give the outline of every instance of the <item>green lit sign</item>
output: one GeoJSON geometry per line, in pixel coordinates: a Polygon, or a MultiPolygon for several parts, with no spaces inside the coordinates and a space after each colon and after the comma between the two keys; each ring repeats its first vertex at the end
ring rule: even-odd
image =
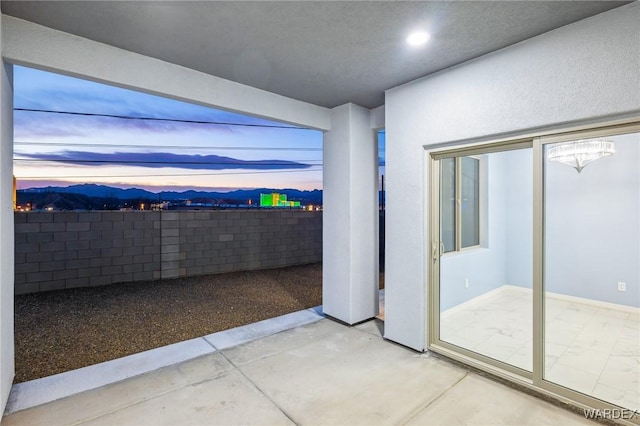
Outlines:
{"type": "Polygon", "coordinates": [[[300,207],[300,201],[287,201],[287,194],[272,193],[270,194],[260,194],[260,207],[281,207],[287,208],[296,207],[300,207]]]}

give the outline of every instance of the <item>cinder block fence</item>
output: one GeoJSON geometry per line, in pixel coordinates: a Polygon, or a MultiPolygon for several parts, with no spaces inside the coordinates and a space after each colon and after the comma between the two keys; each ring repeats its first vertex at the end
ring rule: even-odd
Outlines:
{"type": "Polygon", "coordinates": [[[219,210],[215,211],[37,212],[15,212],[15,293],[20,294],[60,289],[179,277],[286,266],[322,262],[322,213],[290,210],[219,210]]]}

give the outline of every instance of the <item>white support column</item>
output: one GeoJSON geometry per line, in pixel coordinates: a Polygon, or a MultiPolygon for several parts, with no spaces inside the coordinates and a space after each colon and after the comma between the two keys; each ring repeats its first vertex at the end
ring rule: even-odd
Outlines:
{"type": "Polygon", "coordinates": [[[379,276],[378,239],[378,154],[375,133],[371,128],[370,111],[354,104],[347,104],[331,110],[331,130],[324,133],[323,150],[323,312],[350,325],[375,317],[379,312],[378,299],[379,276]]]}
{"type": "MultiPolygon", "coordinates": [[[[0,66],[0,409],[0,413],[4,412],[15,373],[14,356],[14,237],[13,182],[13,92],[12,65],[2,62],[0,66]]],[[[2,46],[1,31],[0,27],[0,46],[2,46]]]]}

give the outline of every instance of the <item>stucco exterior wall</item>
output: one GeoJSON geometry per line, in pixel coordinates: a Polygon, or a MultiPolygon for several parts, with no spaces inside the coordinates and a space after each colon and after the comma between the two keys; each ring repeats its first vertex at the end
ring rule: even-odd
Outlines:
{"type": "MultiPolygon", "coordinates": [[[[4,410],[14,376],[14,334],[13,325],[14,309],[14,273],[13,250],[13,141],[13,67],[3,61],[0,65],[0,410],[4,410]]],[[[0,47],[3,47],[5,43],[2,26],[0,23],[0,47]]]]}
{"type": "Polygon", "coordinates": [[[593,123],[640,114],[640,4],[636,2],[555,30],[436,74],[387,91],[385,104],[387,145],[386,150],[387,214],[386,256],[385,337],[418,350],[426,349],[427,281],[430,255],[427,222],[429,209],[428,196],[427,150],[429,145],[491,139],[540,130],[551,130],[572,124],[593,123]]]}

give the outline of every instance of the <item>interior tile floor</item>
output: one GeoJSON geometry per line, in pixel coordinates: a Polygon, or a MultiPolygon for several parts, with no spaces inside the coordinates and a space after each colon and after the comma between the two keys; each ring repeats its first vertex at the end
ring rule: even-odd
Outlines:
{"type": "MultiPolygon", "coordinates": [[[[549,294],[545,297],[545,378],[550,381],[632,410],[640,409],[640,310],[626,307],[617,308],[613,305],[584,302],[578,299],[549,294]]],[[[505,286],[444,312],[441,318],[441,339],[453,344],[530,371],[532,367],[532,295],[530,290],[511,286],[505,286]]]]}
{"type": "MultiPolygon", "coordinates": [[[[240,344],[219,349],[197,357],[123,380],[10,414],[3,418],[2,425],[188,425],[278,424],[405,425],[503,424],[532,425],[586,425],[594,423],[579,415],[503,385],[428,354],[421,354],[385,340],[382,336],[383,321],[375,319],[352,328],[324,318],[240,344]]],[[[235,336],[246,337],[248,333],[235,331],[235,336]]],[[[210,339],[213,343],[226,341],[222,339],[210,339]]]]}

